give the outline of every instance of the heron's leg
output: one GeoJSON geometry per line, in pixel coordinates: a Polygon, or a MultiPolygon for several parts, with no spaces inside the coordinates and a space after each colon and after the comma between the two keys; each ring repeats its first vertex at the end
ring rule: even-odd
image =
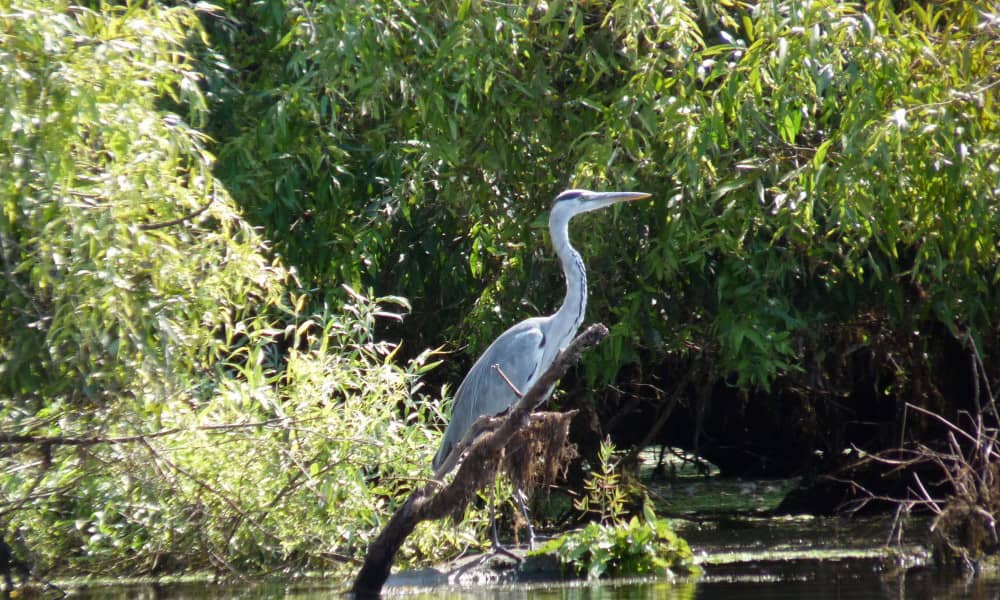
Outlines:
{"type": "Polygon", "coordinates": [[[501,554],[514,560],[518,563],[522,563],[524,559],[501,545],[498,535],[498,529],[496,521],[495,499],[496,491],[496,482],[495,480],[491,490],[489,503],[490,505],[490,523],[492,539],[492,546],[490,552],[483,556],[481,563],[486,561],[494,555],[501,554]]]}
{"type": "Polygon", "coordinates": [[[490,508],[490,524],[492,536],[492,547],[494,551],[501,547],[498,536],[498,529],[496,521],[495,494],[496,496],[496,482],[491,486],[490,501],[489,499],[490,508]]]}
{"type": "Polygon", "coordinates": [[[514,497],[525,519],[525,522],[528,534],[528,542],[530,551],[534,549],[535,537],[528,509],[525,501],[526,499],[524,492],[520,488],[514,490],[514,497]]]}

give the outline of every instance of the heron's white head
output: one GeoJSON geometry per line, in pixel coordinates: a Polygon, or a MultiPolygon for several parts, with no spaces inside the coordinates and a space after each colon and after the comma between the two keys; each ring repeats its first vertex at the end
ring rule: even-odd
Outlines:
{"type": "Polygon", "coordinates": [[[567,221],[575,215],[604,208],[620,202],[649,198],[651,194],[640,192],[597,192],[579,189],[570,189],[562,192],[555,198],[551,213],[550,220],[567,221]]]}

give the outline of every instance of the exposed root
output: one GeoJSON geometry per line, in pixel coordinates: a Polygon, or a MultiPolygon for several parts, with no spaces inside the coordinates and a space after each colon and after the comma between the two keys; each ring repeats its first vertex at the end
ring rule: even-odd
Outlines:
{"type": "Polygon", "coordinates": [[[508,445],[501,466],[502,472],[508,476],[515,487],[527,491],[540,487],[550,485],[565,473],[570,461],[577,456],[576,447],[568,441],[570,424],[577,411],[563,412],[543,412],[532,414],[530,424],[515,434],[508,445]]]}

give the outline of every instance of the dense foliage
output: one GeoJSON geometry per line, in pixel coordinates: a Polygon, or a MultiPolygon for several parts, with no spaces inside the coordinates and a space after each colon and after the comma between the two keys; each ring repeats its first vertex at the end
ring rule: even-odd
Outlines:
{"type": "MultiPolygon", "coordinates": [[[[376,320],[398,317],[401,298],[374,299],[347,289],[338,309],[307,313],[308,302],[285,267],[269,258],[265,240],[243,219],[217,178],[201,127],[209,116],[188,46],[203,47],[199,15],[189,9],[152,5],[97,10],[40,2],[18,2],[0,12],[0,75],[4,89],[0,128],[3,216],[0,226],[4,275],[0,281],[0,395],[3,539],[42,576],[53,569],[102,574],[166,572],[208,568],[228,572],[337,567],[361,552],[397,498],[423,476],[436,440],[437,406],[416,393],[417,374],[429,365],[423,360],[400,366],[392,359],[393,346],[375,338],[376,320]]],[[[456,533],[428,528],[408,551],[442,552],[456,533]]]]}
{"type": "Polygon", "coordinates": [[[208,117],[196,72],[182,54],[185,41],[199,30],[197,15],[184,9],[132,10],[109,14],[64,5],[45,8],[18,5],[4,15],[3,77],[3,238],[3,344],[2,387],[4,393],[44,404],[63,400],[84,407],[132,394],[140,404],[156,405],[192,384],[191,378],[233,344],[234,322],[250,315],[255,304],[273,302],[281,294],[286,275],[264,257],[265,243],[238,215],[225,189],[215,180],[204,134],[194,128],[208,117]],[[173,101],[180,113],[162,110],[163,101],[173,101]]]}
{"type": "Polygon", "coordinates": [[[590,364],[591,376],[610,379],[622,362],[638,360],[642,349],[694,358],[742,386],[765,385],[797,366],[800,350],[826,344],[829,323],[850,323],[848,336],[874,334],[859,325],[863,315],[907,332],[926,319],[982,337],[996,324],[997,256],[996,15],[974,3],[956,1],[897,9],[884,0],[861,7],[837,2],[691,3],[668,1],[482,3],[480,2],[268,4],[269,11],[232,7],[240,22],[215,25],[239,54],[254,95],[219,94],[230,123],[243,124],[218,147],[221,177],[304,277],[318,285],[333,278],[365,283],[409,297],[415,313],[405,334],[421,347],[449,339],[468,340],[472,357],[509,322],[553,307],[562,290],[538,220],[560,187],[643,188],[657,196],[645,209],[588,217],[601,227],[576,227],[574,236],[595,273],[591,314],[614,325],[614,340],[590,364]]]}
{"type": "MultiPolygon", "coordinates": [[[[261,571],[282,564],[314,569],[356,557],[401,493],[426,473],[441,417],[436,401],[414,393],[434,347],[463,349],[437,377],[453,382],[478,351],[515,319],[551,310],[564,290],[542,226],[549,201],[564,186],[653,192],[652,201],[580,219],[571,232],[592,273],[590,318],[611,324],[612,337],[588,358],[579,383],[608,382],[629,364],[632,382],[681,382],[653,400],[665,406],[673,392],[698,415],[710,411],[710,394],[688,394],[681,384],[792,394],[815,415],[844,406],[843,366],[868,349],[888,374],[873,381],[875,403],[945,402],[926,374],[939,367],[943,338],[975,343],[988,370],[996,368],[1000,267],[1000,178],[997,109],[1000,16],[992,6],[970,1],[908,2],[610,0],[579,2],[220,0],[216,6],[148,0],[126,3],[0,0],[0,454],[3,538],[40,569],[146,572],[206,567],[261,571]],[[401,323],[389,316],[407,303],[413,308],[401,323]]],[[[463,530],[422,529],[410,556],[443,553],[463,530]]],[[[798,415],[776,401],[762,410],[798,415]]]]}

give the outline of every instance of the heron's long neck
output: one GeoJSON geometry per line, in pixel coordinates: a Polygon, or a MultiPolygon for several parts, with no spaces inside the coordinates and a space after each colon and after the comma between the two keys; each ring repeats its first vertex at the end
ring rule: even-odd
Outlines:
{"type": "Polygon", "coordinates": [[[566,282],[566,294],[563,304],[553,316],[555,322],[561,325],[559,334],[566,339],[561,344],[567,344],[583,322],[586,307],[587,295],[587,285],[586,272],[581,255],[571,246],[568,235],[568,219],[550,223],[550,233],[555,251],[560,260],[566,282]]]}

